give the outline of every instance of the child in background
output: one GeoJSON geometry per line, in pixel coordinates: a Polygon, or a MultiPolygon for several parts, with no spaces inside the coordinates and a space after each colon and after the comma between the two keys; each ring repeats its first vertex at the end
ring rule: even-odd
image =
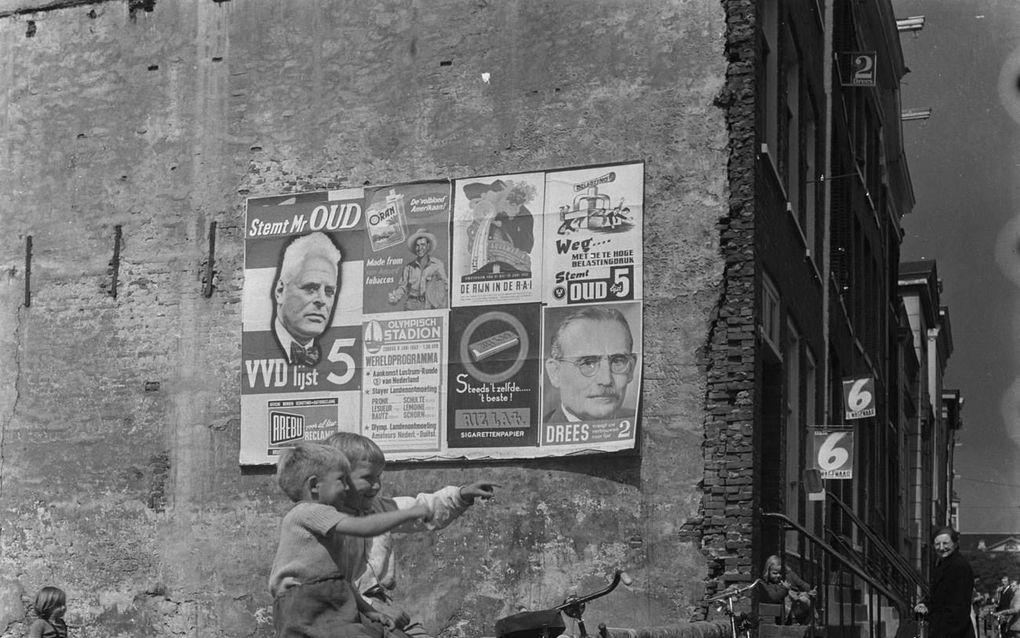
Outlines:
{"type": "Polygon", "coordinates": [[[66,596],[64,591],[56,587],[45,586],[37,594],[34,601],[34,607],[37,618],[31,625],[27,634],[28,638],[66,638],[68,634],[66,625],[63,618],[66,611],[66,596]]]}
{"type": "MultiPolygon", "coordinates": [[[[463,486],[448,486],[432,494],[421,493],[414,497],[380,497],[381,478],[386,462],[384,453],[376,443],[367,437],[352,432],[339,432],[327,439],[326,443],[342,452],[351,466],[349,490],[341,511],[359,517],[404,510],[418,506],[426,506],[433,513],[429,521],[416,521],[396,527],[391,531],[410,532],[441,529],[463,514],[476,498],[488,499],[493,497],[496,484],[482,481],[463,486]]],[[[431,638],[419,621],[412,622],[407,612],[393,603],[390,592],[396,585],[396,567],[391,534],[387,532],[366,541],[367,564],[363,566],[363,570],[355,573],[356,587],[374,608],[389,617],[397,628],[416,638],[431,638]]]]}
{"type": "Polygon", "coordinates": [[[280,488],[296,503],[283,518],[278,549],[272,566],[269,585],[274,601],[273,617],[277,637],[380,638],[389,619],[372,608],[353,586],[354,570],[364,568],[364,544],[357,537],[369,537],[382,534],[401,524],[432,516],[427,506],[421,503],[407,509],[357,517],[339,511],[347,496],[350,467],[344,455],[334,448],[319,444],[300,442],[295,447],[285,450],[278,461],[277,475],[280,488]]]}

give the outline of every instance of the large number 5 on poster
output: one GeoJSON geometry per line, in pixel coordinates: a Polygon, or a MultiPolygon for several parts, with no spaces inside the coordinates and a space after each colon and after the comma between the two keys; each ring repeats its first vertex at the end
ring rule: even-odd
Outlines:
{"type": "Polygon", "coordinates": [[[617,298],[626,299],[630,295],[631,289],[631,282],[632,268],[615,268],[612,273],[613,283],[613,293],[617,298]]]}
{"type": "Polygon", "coordinates": [[[327,376],[327,380],[332,383],[338,385],[343,385],[349,382],[354,376],[356,372],[356,364],[354,358],[348,353],[341,349],[352,347],[357,341],[353,338],[336,338],[333,342],[327,357],[330,362],[343,364],[345,369],[342,375],[338,375],[331,371],[327,376]]]}

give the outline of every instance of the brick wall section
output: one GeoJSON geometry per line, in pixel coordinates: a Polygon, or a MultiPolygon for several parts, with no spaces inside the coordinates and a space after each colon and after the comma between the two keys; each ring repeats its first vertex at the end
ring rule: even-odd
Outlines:
{"type": "Polygon", "coordinates": [[[728,475],[725,462],[749,445],[744,426],[749,399],[723,353],[751,334],[740,256],[747,218],[741,207],[727,209],[727,128],[723,109],[714,102],[725,83],[723,6],[717,0],[364,3],[331,0],[170,0],[49,4],[19,13],[18,3],[0,0],[0,636],[18,636],[25,630],[25,602],[42,584],[56,583],[67,589],[76,636],[268,636],[266,582],[281,515],[289,506],[267,472],[243,471],[237,465],[242,217],[245,196],[642,159],[646,161],[644,415],[639,454],[497,464],[394,465],[385,479],[391,494],[488,477],[504,485],[497,502],[474,509],[442,533],[401,539],[402,579],[398,594],[432,631],[447,637],[490,635],[497,615],[555,604],[573,590],[592,591],[613,567],[624,566],[637,580],[588,610],[589,627],[665,625],[697,616],[710,566],[698,544],[702,480],[720,502],[705,518],[720,556],[736,556],[726,529],[744,534],[733,510],[747,486],[728,475]],[[214,294],[203,296],[208,234],[217,222],[214,294]],[[24,245],[33,236],[32,305],[24,308],[24,245]],[[121,226],[117,297],[111,296],[116,227],[121,226]],[[712,389],[707,388],[705,366],[712,367],[712,389]]]}
{"type": "Polygon", "coordinates": [[[755,9],[753,0],[731,0],[722,2],[727,14],[726,52],[729,63],[726,86],[719,98],[720,105],[725,107],[730,138],[728,170],[730,190],[728,215],[720,220],[721,247],[726,266],[724,285],[706,354],[708,376],[704,451],[705,465],[705,494],[701,515],[702,548],[712,562],[707,591],[713,593],[733,583],[752,579],[752,513],[755,503],[753,487],[753,430],[755,367],[755,330],[754,201],[755,132],[754,128],[755,32],[755,9]]]}

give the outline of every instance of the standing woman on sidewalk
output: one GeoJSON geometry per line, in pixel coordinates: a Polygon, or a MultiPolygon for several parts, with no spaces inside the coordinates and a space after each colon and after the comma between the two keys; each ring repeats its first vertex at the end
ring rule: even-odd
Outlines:
{"type": "Polygon", "coordinates": [[[968,562],[958,551],[959,533],[951,527],[943,527],[937,531],[934,538],[935,564],[931,573],[930,593],[927,599],[915,606],[915,612],[928,615],[930,627],[930,638],[974,638],[974,631],[970,616],[974,577],[972,569],[968,562]]]}

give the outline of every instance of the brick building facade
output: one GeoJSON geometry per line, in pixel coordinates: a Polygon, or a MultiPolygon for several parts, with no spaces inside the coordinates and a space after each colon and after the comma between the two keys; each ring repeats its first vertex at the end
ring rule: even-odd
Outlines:
{"type": "MultiPolygon", "coordinates": [[[[809,464],[807,428],[841,413],[840,378],[867,369],[879,380],[881,423],[894,421],[885,392],[897,383],[882,350],[894,341],[898,220],[913,204],[900,146],[896,87],[904,71],[889,2],[710,0],[653,2],[331,2],[324,0],[62,1],[0,0],[0,173],[4,266],[0,289],[0,506],[0,635],[21,635],[32,591],[51,582],[67,589],[75,636],[269,636],[267,578],[280,516],[288,506],[269,471],[237,466],[243,215],[245,197],[636,160],[646,162],[643,386],[638,450],[610,456],[499,462],[396,464],[387,470],[387,490],[397,494],[485,477],[504,485],[500,497],[438,534],[402,537],[400,597],[441,636],[487,636],[498,615],[557,603],[570,591],[596,588],[614,567],[626,567],[636,582],[592,606],[588,616],[618,626],[659,625],[707,618],[706,597],[731,584],[751,582],[769,553],[802,551],[802,541],[763,523],[758,511],[783,512],[818,534],[831,514],[807,500],[800,477],[809,464]],[[840,89],[826,60],[850,44],[879,51],[881,89],[840,89]]],[[[870,470],[839,493],[853,508],[876,502],[878,519],[896,507],[874,491],[893,476],[870,470]]],[[[864,437],[858,460],[895,466],[887,440],[864,437]]]]}

